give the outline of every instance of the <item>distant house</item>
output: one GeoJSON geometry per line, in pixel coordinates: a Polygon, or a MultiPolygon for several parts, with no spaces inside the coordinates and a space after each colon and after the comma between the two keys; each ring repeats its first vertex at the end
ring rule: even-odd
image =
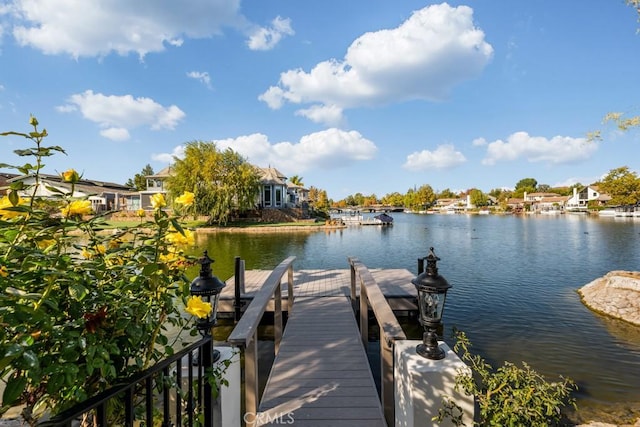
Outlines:
{"type": "MultiPolygon", "coordinates": [[[[74,191],[71,196],[75,198],[82,198],[87,197],[91,204],[94,212],[114,211],[118,210],[127,209],[127,204],[131,196],[137,195],[137,192],[132,191],[129,187],[115,183],[86,179],[82,179],[73,186],[74,191]]],[[[71,184],[63,181],[61,175],[54,175],[40,174],[37,191],[35,195],[31,189],[20,191],[19,194],[22,197],[29,197],[34,195],[39,197],[52,199],[59,198],[61,195],[52,189],[55,189],[64,193],[70,193],[72,188],[71,184]]],[[[18,182],[22,182],[27,186],[32,188],[36,183],[36,177],[32,175],[24,175],[22,176],[17,176],[7,180],[7,184],[18,182]]]]}
{"type": "Polygon", "coordinates": [[[288,182],[287,185],[288,203],[286,204],[290,207],[299,207],[306,203],[308,203],[309,199],[309,190],[302,186],[288,182]]]}
{"type": "Polygon", "coordinates": [[[171,176],[172,170],[171,166],[169,166],[152,175],[146,176],[146,189],[139,192],[138,205],[135,209],[152,210],[151,198],[154,194],[161,193],[165,195],[168,193],[167,184],[167,179],[171,176]]]}
{"type": "Polygon", "coordinates": [[[258,205],[263,208],[282,208],[286,207],[287,199],[287,177],[275,168],[270,167],[264,168],[256,167],[260,175],[260,189],[258,197],[258,205]]]}
{"type": "Polygon", "coordinates": [[[611,200],[611,196],[605,193],[602,193],[597,186],[592,185],[584,187],[578,191],[577,187],[573,189],[573,195],[566,201],[566,210],[571,211],[586,211],[588,208],[589,202],[593,202],[599,206],[604,206],[611,200]]]}
{"type": "Polygon", "coordinates": [[[554,195],[549,195],[543,196],[531,203],[531,211],[536,212],[554,212],[559,213],[565,211],[566,203],[569,197],[567,196],[560,196],[556,194],[550,193],[554,195]]]}

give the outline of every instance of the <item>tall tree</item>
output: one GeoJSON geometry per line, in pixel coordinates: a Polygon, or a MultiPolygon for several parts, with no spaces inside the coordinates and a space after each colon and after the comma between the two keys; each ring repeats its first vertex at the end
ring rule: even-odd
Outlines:
{"type": "Polygon", "coordinates": [[[449,188],[447,188],[441,191],[437,194],[437,198],[442,198],[447,199],[456,198],[457,196],[456,194],[452,192],[449,188]]]}
{"type": "Polygon", "coordinates": [[[477,207],[483,207],[488,205],[489,203],[489,199],[487,195],[480,190],[478,189],[472,189],[469,191],[470,201],[471,203],[477,207]]]}
{"type": "Polygon", "coordinates": [[[599,188],[604,192],[608,194],[612,197],[611,204],[618,205],[634,205],[640,201],[640,179],[636,173],[629,170],[628,166],[623,166],[612,170],[605,176],[599,184],[599,188]]]}
{"type": "Polygon", "coordinates": [[[147,186],[147,179],[146,177],[154,174],[154,171],[150,164],[147,164],[141,171],[140,173],[136,173],[134,177],[129,179],[125,184],[126,186],[134,189],[137,191],[141,191],[146,190],[147,186]]]}
{"type": "Polygon", "coordinates": [[[230,149],[221,152],[213,142],[194,141],[186,144],[183,159],[175,158],[175,163],[173,167],[173,174],[167,182],[171,197],[176,197],[186,191],[194,192],[195,198],[195,214],[209,216],[209,223],[225,224],[234,210],[243,211],[253,208],[257,199],[259,188],[259,177],[257,169],[246,161],[242,156],[230,149]]]}
{"type": "Polygon", "coordinates": [[[303,177],[297,176],[299,175],[295,175],[291,177],[290,176],[289,180],[292,184],[297,185],[303,187],[304,185],[303,181],[303,177]]]}

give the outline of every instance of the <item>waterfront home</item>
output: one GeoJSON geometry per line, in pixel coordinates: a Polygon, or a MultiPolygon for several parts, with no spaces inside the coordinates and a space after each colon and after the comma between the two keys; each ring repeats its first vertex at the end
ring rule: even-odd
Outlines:
{"type": "Polygon", "coordinates": [[[573,189],[573,195],[569,197],[566,203],[566,211],[578,211],[586,212],[590,202],[598,206],[604,206],[611,200],[611,196],[605,193],[601,192],[598,186],[590,185],[579,190],[576,188],[573,189]]]}
{"type": "Polygon", "coordinates": [[[531,211],[537,213],[564,213],[566,203],[568,199],[568,196],[561,196],[551,193],[554,195],[549,195],[543,196],[531,203],[531,211]]]}
{"type": "MultiPolygon", "coordinates": [[[[128,209],[127,203],[131,196],[138,194],[129,187],[115,183],[86,179],[82,178],[78,182],[74,184],[72,197],[77,198],[87,198],[91,203],[93,211],[97,213],[107,211],[128,209]]],[[[35,196],[47,199],[59,198],[61,193],[69,194],[72,190],[72,184],[64,181],[60,175],[56,175],[40,174],[37,182],[36,177],[32,175],[24,175],[11,178],[6,181],[8,185],[17,182],[21,182],[30,189],[18,191],[21,197],[29,197],[34,195],[32,189],[35,184],[38,183],[38,187],[35,196]]]]}

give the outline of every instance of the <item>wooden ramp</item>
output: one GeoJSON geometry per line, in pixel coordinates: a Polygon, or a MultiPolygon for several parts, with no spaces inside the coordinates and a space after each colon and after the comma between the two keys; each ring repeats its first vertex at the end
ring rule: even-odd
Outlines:
{"type": "Polygon", "coordinates": [[[380,400],[349,299],[344,296],[297,297],[285,329],[278,353],[276,357],[259,406],[259,413],[256,417],[257,425],[275,425],[290,424],[300,427],[322,426],[331,427],[369,427],[386,426],[380,400]]]}

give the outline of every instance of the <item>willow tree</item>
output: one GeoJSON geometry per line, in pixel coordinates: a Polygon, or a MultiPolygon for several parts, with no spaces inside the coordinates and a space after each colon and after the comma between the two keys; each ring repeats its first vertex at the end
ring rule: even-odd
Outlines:
{"type": "Polygon", "coordinates": [[[171,196],[174,197],[187,191],[193,192],[195,197],[194,214],[209,216],[208,224],[226,224],[233,211],[241,212],[254,208],[257,202],[259,187],[259,177],[257,169],[246,161],[242,156],[230,149],[220,151],[214,142],[193,141],[186,144],[183,159],[174,158],[175,162],[172,168],[172,175],[168,180],[168,188],[171,196]]]}

